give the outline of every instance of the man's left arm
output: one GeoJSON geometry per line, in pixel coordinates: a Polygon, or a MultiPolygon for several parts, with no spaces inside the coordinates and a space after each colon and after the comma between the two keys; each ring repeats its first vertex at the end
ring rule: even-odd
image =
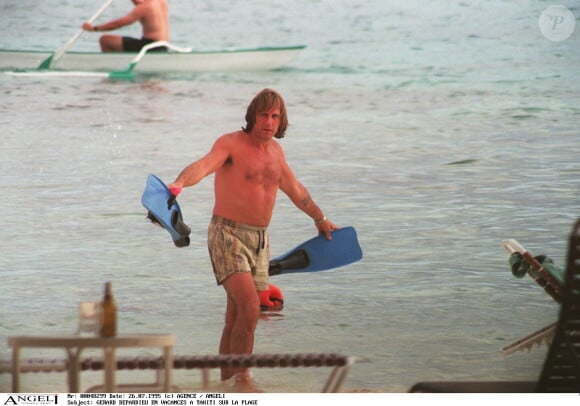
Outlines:
{"type": "Polygon", "coordinates": [[[296,177],[291,169],[285,161],[282,165],[282,171],[280,183],[280,188],[298,208],[312,218],[319,233],[325,235],[327,239],[331,239],[331,231],[339,228],[328,219],[318,205],[314,201],[306,188],[296,177]]]}

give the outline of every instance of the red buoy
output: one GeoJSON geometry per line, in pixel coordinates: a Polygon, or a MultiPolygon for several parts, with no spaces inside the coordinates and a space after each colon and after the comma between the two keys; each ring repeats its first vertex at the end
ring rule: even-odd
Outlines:
{"type": "Polygon", "coordinates": [[[267,290],[260,291],[259,297],[260,301],[260,309],[263,311],[279,311],[283,309],[284,299],[283,295],[280,289],[276,286],[272,284],[269,284],[269,289],[267,290]]]}

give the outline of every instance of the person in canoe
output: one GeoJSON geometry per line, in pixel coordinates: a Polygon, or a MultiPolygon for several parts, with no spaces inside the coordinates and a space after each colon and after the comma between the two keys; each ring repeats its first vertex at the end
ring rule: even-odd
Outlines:
{"type": "MultiPolygon", "coordinates": [[[[339,229],[325,215],[311,197],[307,189],[297,178],[287,162],[283,149],[277,139],[283,138],[288,124],[285,102],[278,92],[270,89],[264,89],[256,95],[247,108],[245,119],[247,126],[218,138],[209,152],[183,169],[174,182],[167,187],[177,197],[183,187],[193,186],[209,175],[214,174],[214,201],[213,216],[208,228],[208,248],[214,274],[218,285],[223,285],[227,296],[225,322],[219,347],[219,354],[252,354],[254,345],[254,335],[260,312],[260,293],[269,289],[268,274],[270,251],[270,243],[267,229],[272,216],[278,190],[282,190],[296,206],[313,220],[318,233],[330,239],[332,230],[339,229]]],[[[224,368],[221,372],[222,382],[233,378],[236,389],[242,392],[257,391],[250,372],[247,368],[224,368]]]]}
{"type": "MultiPolygon", "coordinates": [[[[166,0],[131,0],[135,6],[127,15],[103,24],[95,25],[85,22],[82,26],[83,30],[94,32],[112,31],[132,24],[138,21],[142,26],[142,39],[125,36],[106,34],[101,36],[99,41],[102,52],[139,52],[141,48],[150,43],[157,41],[169,41],[169,21],[168,6],[166,0]]],[[[150,51],[159,51],[166,50],[166,47],[158,47],[150,51]]]]}

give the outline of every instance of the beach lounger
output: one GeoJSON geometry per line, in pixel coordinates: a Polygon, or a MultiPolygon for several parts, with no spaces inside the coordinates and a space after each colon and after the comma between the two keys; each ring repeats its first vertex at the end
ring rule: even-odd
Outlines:
{"type": "Polygon", "coordinates": [[[562,292],[564,281],[564,270],[555,266],[550,258],[544,255],[534,256],[514,239],[502,241],[503,248],[510,254],[509,262],[513,275],[519,278],[523,278],[527,274],[551,296],[558,303],[562,303],[562,292]]]}
{"type": "MultiPolygon", "coordinates": [[[[550,258],[544,255],[534,256],[518,242],[513,239],[502,241],[502,245],[506,251],[510,254],[509,261],[512,274],[518,278],[522,278],[527,274],[554,299],[558,303],[562,304],[562,292],[564,285],[565,270],[556,266],[550,258]]],[[[502,349],[502,355],[509,355],[517,351],[527,350],[530,351],[534,345],[541,345],[544,343],[549,346],[555,334],[557,322],[553,323],[534,332],[511,343],[502,349]]]]}
{"type": "MultiPolygon", "coordinates": [[[[410,392],[443,393],[504,393],[527,392],[580,393],[580,219],[575,224],[569,239],[567,265],[564,279],[561,288],[553,293],[557,295],[561,303],[559,318],[555,328],[555,334],[551,344],[538,382],[477,381],[453,382],[419,382],[411,387],[410,392]]],[[[548,280],[544,280],[539,282],[548,283],[548,280]]]]}

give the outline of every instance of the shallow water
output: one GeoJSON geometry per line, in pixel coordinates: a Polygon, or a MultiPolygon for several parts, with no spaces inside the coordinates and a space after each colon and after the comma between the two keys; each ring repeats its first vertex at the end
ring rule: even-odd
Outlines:
{"type": "MultiPolygon", "coordinates": [[[[270,86],[282,92],[288,104],[291,126],[282,142],[292,167],[333,222],[356,227],[365,256],[361,262],[333,271],[272,277],[287,299],[283,313],[260,320],[256,338],[256,353],[336,352],[359,357],[344,387],[401,393],[420,380],[463,379],[537,379],[545,356],[545,347],[504,357],[498,351],[512,341],[556,320],[559,307],[529,279],[513,278],[500,240],[513,237],[536,254],[547,254],[563,267],[568,233],[579,212],[580,165],[577,123],[580,116],[580,89],[575,74],[579,61],[577,32],[564,42],[552,42],[541,35],[536,21],[548,2],[456,1],[359,2],[355,1],[235,2],[207,3],[172,0],[172,34],[175,44],[209,48],[304,44],[309,46],[290,66],[275,72],[143,77],[134,82],[113,82],[91,78],[25,78],[0,75],[0,183],[5,197],[0,201],[1,247],[0,343],[13,334],[74,332],[78,302],[100,299],[104,282],[111,279],[119,306],[120,332],[171,332],[177,335],[176,354],[216,354],[225,304],[223,290],[215,286],[204,241],[213,203],[211,178],[179,197],[187,221],[193,230],[190,248],[176,249],[166,234],[146,222],[140,198],[148,172],[170,182],[184,166],[208,150],[216,136],[242,126],[246,105],[258,90],[270,86]]],[[[7,0],[0,5],[0,47],[50,50],[62,45],[97,6],[91,2],[7,0]]],[[[272,252],[277,256],[314,235],[316,229],[282,194],[271,225],[272,252]]],[[[317,370],[255,370],[260,386],[274,392],[319,391],[324,380],[317,370]]],[[[66,391],[64,374],[24,375],[23,390],[66,391]]],[[[176,371],[175,382],[187,391],[199,384],[199,373],[176,371]]],[[[115,2],[102,21],[128,11],[129,2],[115,2]]],[[[87,35],[74,49],[94,50],[96,37],[87,35]]],[[[85,386],[99,382],[100,376],[90,373],[82,378],[85,386]]],[[[0,358],[9,359],[10,351],[6,344],[0,344],[0,358]]],[[[28,355],[59,357],[61,353],[34,351],[28,355]]],[[[9,390],[10,378],[3,374],[0,389],[9,390]]],[[[575,2],[563,2],[578,16],[575,2]]]]}

